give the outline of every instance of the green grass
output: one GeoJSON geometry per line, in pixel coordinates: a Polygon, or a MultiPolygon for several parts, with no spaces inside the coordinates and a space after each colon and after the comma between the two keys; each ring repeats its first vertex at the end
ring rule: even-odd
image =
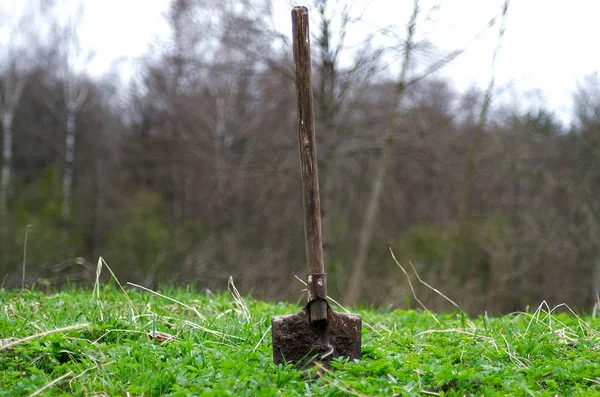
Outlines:
{"type": "Polygon", "coordinates": [[[517,313],[498,318],[469,318],[460,313],[438,315],[420,311],[386,311],[358,310],[364,320],[362,359],[356,362],[334,361],[331,369],[320,376],[315,368],[305,371],[272,364],[270,316],[297,312],[299,307],[288,304],[270,304],[228,293],[216,294],[183,289],[161,290],[164,297],[136,288],[126,288],[125,292],[113,286],[99,286],[94,291],[69,288],[53,293],[33,291],[0,291],[0,396],[48,395],[103,396],[184,396],[361,395],[429,395],[452,396],[475,395],[600,395],[600,320],[557,313],[544,306],[530,313],[517,313]]]}

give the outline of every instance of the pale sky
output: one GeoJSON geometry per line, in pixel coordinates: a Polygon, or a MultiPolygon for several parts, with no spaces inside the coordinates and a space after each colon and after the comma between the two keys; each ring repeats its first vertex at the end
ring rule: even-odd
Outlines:
{"type": "MultiPolygon", "coordinates": [[[[572,106],[572,92],[584,76],[600,69],[600,54],[595,43],[600,34],[600,0],[511,0],[505,33],[496,68],[496,81],[498,88],[510,84],[511,88],[502,92],[499,101],[516,101],[526,108],[539,101],[545,102],[563,121],[568,122],[572,106]]],[[[504,0],[422,0],[420,17],[417,27],[417,38],[430,41],[440,52],[465,49],[465,53],[439,74],[450,79],[456,89],[462,92],[473,84],[485,89],[490,78],[492,55],[498,41],[498,24],[486,30],[490,20],[499,15],[504,0]]],[[[121,59],[126,64],[148,52],[149,47],[168,35],[168,28],[162,16],[168,6],[168,0],[86,0],[86,22],[82,30],[85,39],[97,52],[89,71],[94,74],[101,74],[108,71],[115,60],[121,59]]],[[[403,38],[413,5],[413,0],[353,0],[353,10],[357,13],[366,10],[360,21],[353,26],[348,38],[350,45],[385,27],[389,27],[403,38]]],[[[292,7],[289,0],[274,0],[276,28],[287,34],[291,33],[290,11],[292,7]]],[[[430,59],[420,59],[421,66],[425,66],[436,59],[432,54],[430,59]]],[[[311,19],[313,31],[319,24],[314,14],[311,19]]],[[[332,10],[344,0],[330,0],[332,10]]],[[[392,44],[389,40],[380,37],[381,43],[392,44]]],[[[299,0],[296,4],[301,5],[307,1],[299,0]]],[[[128,72],[135,74],[131,67],[127,67],[128,72]]],[[[1,4],[9,0],[0,0],[1,4]]]]}

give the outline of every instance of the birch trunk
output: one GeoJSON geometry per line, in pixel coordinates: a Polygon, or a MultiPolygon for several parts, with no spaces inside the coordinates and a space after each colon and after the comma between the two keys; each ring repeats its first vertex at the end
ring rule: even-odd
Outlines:
{"type": "Polygon", "coordinates": [[[2,168],[0,175],[0,223],[3,231],[7,224],[7,204],[10,185],[10,181],[12,177],[13,137],[13,122],[15,111],[20,100],[24,85],[23,79],[15,77],[14,80],[9,77],[4,83],[4,91],[0,97],[0,102],[1,122],[3,133],[2,168]]]}
{"type": "Polygon", "coordinates": [[[66,132],[65,141],[64,165],[62,182],[63,192],[62,219],[63,227],[67,228],[70,217],[71,209],[72,191],[74,168],[75,138],[76,138],[76,110],[73,106],[69,106],[67,113],[66,132]]]}
{"type": "Polygon", "coordinates": [[[63,195],[62,210],[62,222],[63,232],[68,232],[72,209],[77,129],[77,117],[88,97],[90,87],[85,77],[85,71],[88,64],[94,56],[94,52],[84,50],[79,39],[79,26],[84,16],[83,6],[79,5],[75,13],[69,16],[66,25],[58,29],[62,30],[60,53],[62,64],[60,74],[63,79],[63,97],[66,113],[64,160],[62,180],[62,191],[63,195]]]}
{"type": "Polygon", "coordinates": [[[63,196],[62,215],[62,222],[65,232],[68,228],[72,206],[74,166],[76,143],[77,128],[76,124],[78,111],[80,111],[88,95],[88,86],[71,73],[69,73],[64,89],[66,111],[66,121],[63,174],[62,183],[63,196]]]}

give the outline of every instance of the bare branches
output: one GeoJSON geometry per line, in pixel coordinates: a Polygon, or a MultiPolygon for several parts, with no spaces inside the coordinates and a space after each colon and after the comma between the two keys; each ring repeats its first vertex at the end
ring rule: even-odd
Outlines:
{"type": "MultiPolygon", "coordinates": [[[[32,42],[30,33],[31,25],[31,4],[27,3],[23,12],[20,16],[14,15],[2,15],[7,22],[1,26],[8,27],[11,40],[0,51],[0,105],[0,124],[3,134],[2,167],[0,173],[0,225],[0,241],[4,236],[5,230],[9,222],[7,215],[7,206],[8,194],[13,171],[13,120],[25,86],[32,50],[36,47],[36,43],[32,42]]],[[[13,11],[19,13],[15,3],[13,11]]]]}
{"type": "Polygon", "coordinates": [[[466,164],[465,177],[459,198],[456,216],[455,236],[449,252],[448,261],[445,271],[446,276],[452,269],[453,258],[463,221],[465,217],[468,202],[475,168],[475,158],[479,151],[481,141],[494,91],[497,60],[504,36],[506,23],[509,0],[505,0],[501,11],[502,22],[499,31],[497,44],[495,48],[492,60],[490,80],[483,100],[473,141],[467,155],[466,164]]]}
{"type": "Polygon", "coordinates": [[[379,209],[380,202],[387,171],[389,164],[389,160],[392,144],[392,137],[396,127],[396,123],[399,113],[399,107],[400,101],[406,87],[407,74],[413,49],[413,43],[416,26],[416,22],[419,11],[419,1],[414,0],[413,12],[407,27],[407,37],[404,50],[403,59],[400,75],[398,81],[395,86],[395,91],[390,114],[388,120],[387,132],[372,187],[365,215],[363,227],[360,234],[357,256],[353,266],[347,292],[344,298],[344,303],[346,306],[354,304],[358,301],[364,277],[364,271],[371,242],[373,235],[373,230],[377,213],[379,209]]]}

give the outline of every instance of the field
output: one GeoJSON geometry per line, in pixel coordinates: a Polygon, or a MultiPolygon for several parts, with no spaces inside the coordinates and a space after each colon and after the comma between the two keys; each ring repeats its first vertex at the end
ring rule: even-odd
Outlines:
{"type": "Polygon", "coordinates": [[[543,304],[529,312],[515,313],[497,318],[469,318],[457,309],[456,313],[434,314],[427,311],[355,310],[364,317],[362,359],[356,362],[334,361],[331,369],[299,371],[290,366],[275,366],[272,361],[270,318],[274,315],[295,313],[300,307],[290,304],[270,304],[239,296],[232,282],[228,292],[216,294],[183,289],[167,289],[155,292],[113,282],[90,290],[68,288],[50,293],[33,290],[0,292],[0,396],[46,395],[105,396],[178,396],[367,395],[438,396],[489,395],[600,395],[600,320],[576,315],[565,306],[550,308],[543,304]]]}

